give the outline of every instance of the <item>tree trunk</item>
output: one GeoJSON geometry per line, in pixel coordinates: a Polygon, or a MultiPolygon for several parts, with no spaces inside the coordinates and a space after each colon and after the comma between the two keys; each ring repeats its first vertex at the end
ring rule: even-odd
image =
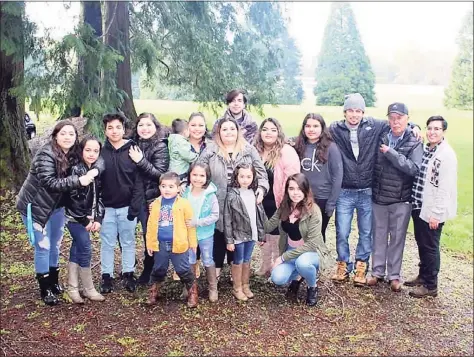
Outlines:
{"type": "Polygon", "coordinates": [[[30,162],[24,120],[24,101],[13,95],[9,92],[9,90],[22,84],[24,75],[24,67],[23,46],[24,42],[23,31],[24,2],[19,2],[7,4],[4,2],[0,2],[0,27],[8,26],[8,31],[2,32],[5,36],[10,37],[8,41],[15,41],[15,49],[7,55],[3,48],[0,51],[0,161],[0,187],[19,190],[27,174],[30,162]],[[5,10],[5,6],[14,7],[18,7],[18,15],[13,15],[10,11],[6,14],[5,10]]]}
{"type": "MultiPolygon", "coordinates": [[[[100,1],[81,1],[81,14],[83,23],[91,26],[95,33],[95,37],[101,37],[103,33],[102,30],[102,14],[101,5],[100,1]]],[[[88,63],[88,61],[93,61],[89,58],[80,58],[80,64],[81,73],[84,79],[85,83],[87,83],[90,89],[91,93],[94,93],[94,95],[99,96],[100,81],[98,80],[100,77],[100,71],[98,67],[99,63],[88,63]],[[97,70],[94,75],[90,75],[88,71],[84,71],[84,68],[96,68],[97,70]]]]}
{"type": "MultiPolygon", "coordinates": [[[[86,55],[79,58],[78,65],[78,76],[75,81],[78,81],[77,87],[80,87],[81,82],[85,83],[88,87],[90,91],[98,96],[100,83],[96,78],[100,78],[100,73],[98,73],[91,75],[89,68],[98,69],[98,63],[88,63],[92,61],[98,62],[90,58],[86,55]]],[[[81,22],[90,25],[95,32],[95,36],[98,37],[102,36],[102,14],[100,1],[81,1],[81,22]]],[[[61,116],[61,119],[81,116],[82,108],[84,104],[84,99],[80,98],[81,99],[74,99],[74,103],[72,103],[73,99],[70,99],[71,105],[67,108],[61,116]]],[[[71,93],[70,98],[77,98],[77,93],[71,93]]],[[[90,46],[94,45],[85,40],[86,44],[90,46]]],[[[89,113],[82,113],[86,116],[89,113]]]]}
{"type": "Polygon", "coordinates": [[[125,92],[129,96],[125,98],[121,108],[120,108],[129,119],[135,120],[137,116],[133,101],[131,82],[130,46],[129,29],[129,1],[106,1],[106,8],[105,35],[105,43],[119,52],[125,59],[117,65],[116,80],[117,87],[125,92]]]}

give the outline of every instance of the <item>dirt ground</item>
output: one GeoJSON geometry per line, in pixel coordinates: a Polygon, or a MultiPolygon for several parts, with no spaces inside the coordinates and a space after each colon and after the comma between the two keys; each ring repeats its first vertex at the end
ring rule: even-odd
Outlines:
{"type": "MultiPolygon", "coordinates": [[[[374,288],[356,288],[350,283],[335,286],[328,278],[332,271],[325,272],[321,280],[320,301],[316,307],[308,308],[302,303],[297,304],[286,302],[284,295],[286,289],[277,287],[263,278],[252,276],[251,287],[257,297],[245,303],[238,303],[232,295],[227,268],[219,287],[219,301],[213,305],[207,301],[205,275],[200,278],[200,305],[195,309],[188,309],[180,299],[181,283],[170,279],[163,290],[164,297],[155,308],[146,305],[147,289],[142,287],[133,295],[119,287],[102,303],[87,302],[83,305],[75,305],[64,300],[56,307],[45,306],[40,300],[33,265],[33,251],[28,242],[20,217],[15,211],[12,195],[3,194],[1,206],[2,219],[1,242],[1,328],[0,333],[2,354],[6,356],[42,355],[46,356],[111,355],[145,356],[149,355],[172,356],[216,355],[229,356],[257,355],[262,356],[282,355],[289,356],[330,355],[473,355],[473,272],[472,257],[442,251],[439,297],[419,300],[409,297],[407,287],[400,293],[392,293],[386,283],[374,288]]],[[[417,251],[413,236],[408,236],[406,245],[402,275],[406,279],[416,273],[417,251]]],[[[66,267],[70,240],[67,234],[62,246],[61,267],[66,267]]],[[[98,264],[99,243],[97,235],[94,240],[93,263],[98,264]]],[[[329,246],[334,252],[334,227],[330,225],[328,235],[329,246]]],[[[259,248],[256,248],[252,264],[256,268],[259,258],[259,248]]],[[[99,283],[100,265],[93,268],[96,283],[99,283]]],[[[62,269],[60,278],[66,284],[66,270],[62,269]]],[[[140,246],[137,250],[141,267],[142,250],[140,246]]],[[[302,287],[299,296],[304,299],[306,290],[302,287]]],[[[118,270],[120,256],[117,249],[116,266],[118,270]]],[[[355,239],[351,236],[351,247],[355,247],[355,239]]]]}

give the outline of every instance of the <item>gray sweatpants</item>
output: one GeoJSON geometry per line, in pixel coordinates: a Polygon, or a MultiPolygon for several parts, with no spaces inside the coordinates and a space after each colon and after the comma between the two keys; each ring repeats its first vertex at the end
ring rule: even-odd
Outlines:
{"type": "Polygon", "coordinates": [[[372,204],[373,235],[372,246],[372,275],[381,278],[385,277],[385,270],[387,270],[387,276],[388,280],[400,279],[400,273],[407,230],[411,214],[412,207],[411,203],[402,202],[389,205],[372,204]]]}

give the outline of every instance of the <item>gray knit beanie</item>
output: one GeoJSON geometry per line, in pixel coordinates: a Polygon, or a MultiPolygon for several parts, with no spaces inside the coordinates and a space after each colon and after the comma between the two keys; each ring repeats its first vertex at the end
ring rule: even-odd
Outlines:
{"type": "Polygon", "coordinates": [[[349,109],[359,109],[365,112],[365,101],[363,97],[362,97],[360,93],[354,93],[345,96],[344,107],[344,111],[348,110],[349,109]]]}

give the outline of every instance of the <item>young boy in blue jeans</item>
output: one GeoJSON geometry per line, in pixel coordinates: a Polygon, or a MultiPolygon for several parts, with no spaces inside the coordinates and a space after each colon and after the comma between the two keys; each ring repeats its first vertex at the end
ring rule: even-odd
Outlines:
{"type": "Polygon", "coordinates": [[[186,221],[191,220],[193,216],[193,211],[190,202],[184,198],[178,196],[180,183],[179,175],[174,172],[167,172],[160,177],[160,183],[159,188],[162,195],[152,204],[147,226],[146,243],[148,254],[154,256],[154,264],[150,279],[152,284],[149,294],[148,304],[155,305],[160,294],[160,288],[167,275],[170,259],[176,272],[188,291],[188,298],[187,305],[192,308],[198,305],[198,293],[197,284],[189,263],[189,248],[196,254],[197,244],[196,227],[186,227],[186,221]]]}

